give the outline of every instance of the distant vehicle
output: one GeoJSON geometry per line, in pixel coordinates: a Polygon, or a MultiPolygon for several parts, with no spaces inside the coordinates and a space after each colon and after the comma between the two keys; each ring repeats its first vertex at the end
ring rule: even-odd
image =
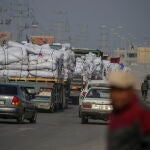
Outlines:
{"type": "Polygon", "coordinates": [[[80,108],[81,123],[84,124],[88,123],[88,119],[92,119],[97,120],[97,119],[107,121],[110,113],[111,113],[112,109],[112,107],[110,99],[110,89],[107,87],[94,87],[89,89],[88,93],[87,93],[82,101],[81,110],[80,108]]]}
{"type": "Polygon", "coordinates": [[[107,81],[105,80],[89,80],[85,85],[84,89],[81,91],[79,98],[79,118],[80,116],[80,108],[81,110],[82,101],[87,93],[89,89],[89,88],[94,87],[103,87],[101,88],[105,87],[109,87],[109,85],[107,81]]]}
{"type": "Polygon", "coordinates": [[[44,96],[36,95],[34,99],[32,99],[32,102],[37,106],[35,107],[39,110],[46,110],[50,112],[54,112],[55,108],[55,104],[51,101],[51,97],[49,96],[44,96]]]}
{"type": "Polygon", "coordinates": [[[9,119],[16,119],[18,123],[23,123],[24,119],[26,119],[30,121],[30,123],[36,123],[37,113],[36,114],[36,109],[34,105],[30,100],[30,97],[28,92],[27,92],[25,87],[19,85],[9,84],[0,84],[0,118],[9,119]]]}
{"type": "Polygon", "coordinates": [[[32,98],[32,101],[35,105],[38,110],[46,110],[50,112],[54,112],[55,108],[55,105],[53,101],[52,100],[52,95],[51,97],[52,92],[52,88],[43,88],[41,87],[39,92],[38,95],[37,94],[33,100],[32,98]]]}

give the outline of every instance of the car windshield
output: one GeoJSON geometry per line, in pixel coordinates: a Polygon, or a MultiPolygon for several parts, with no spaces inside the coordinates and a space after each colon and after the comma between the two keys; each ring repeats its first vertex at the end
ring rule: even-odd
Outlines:
{"type": "Polygon", "coordinates": [[[49,100],[51,98],[48,96],[35,96],[35,99],[40,100],[49,100]]]}
{"type": "Polygon", "coordinates": [[[8,95],[12,96],[17,95],[17,87],[8,85],[0,85],[0,94],[3,95],[8,95]]]}
{"type": "Polygon", "coordinates": [[[102,98],[109,99],[110,97],[110,90],[108,89],[91,89],[90,91],[89,89],[88,95],[87,93],[86,98],[102,98]]]}

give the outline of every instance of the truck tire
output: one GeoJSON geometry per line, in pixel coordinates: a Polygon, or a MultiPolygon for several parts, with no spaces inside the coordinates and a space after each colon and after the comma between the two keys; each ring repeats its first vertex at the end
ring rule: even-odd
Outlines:
{"type": "Polygon", "coordinates": [[[79,106],[79,112],[78,115],[80,119],[82,116],[81,111],[79,106]]]}
{"type": "Polygon", "coordinates": [[[82,116],[81,120],[81,124],[88,124],[88,117],[82,116]]]}
{"type": "Polygon", "coordinates": [[[22,113],[17,119],[17,123],[19,124],[23,124],[24,122],[24,113],[22,113]]]}
{"type": "Polygon", "coordinates": [[[30,123],[36,123],[37,119],[37,113],[35,112],[31,118],[29,120],[30,123]]]}
{"type": "Polygon", "coordinates": [[[49,111],[50,113],[54,113],[55,112],[55,108],[54,104],[53,104],[50,109],[49,111]]]}

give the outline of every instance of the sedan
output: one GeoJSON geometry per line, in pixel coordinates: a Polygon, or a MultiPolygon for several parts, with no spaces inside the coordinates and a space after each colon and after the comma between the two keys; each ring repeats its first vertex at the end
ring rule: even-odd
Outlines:
{"type": "Polygon", "coordinates": [[[88,119],[92,119],[96,120],[97,119],[107,121],[112,110],[112,107],[110,97],[110,89],[105,87],[92,87],[94,88],[90,88],[83,100],[82,103],[80,111],[81,121],[82,124],[88,123],[88,119]]]}

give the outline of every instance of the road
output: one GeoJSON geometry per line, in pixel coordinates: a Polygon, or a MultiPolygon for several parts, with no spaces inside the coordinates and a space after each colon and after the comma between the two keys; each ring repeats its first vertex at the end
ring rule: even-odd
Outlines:
{"type": "Polygon", "coordinates": [[[37,124],[30,124],[26,121],[25,123],[20,125],[15,123],[15,121],[11,120],[0,120],[0,149],[3,150],[10,150],[8,149],[15,150],[105,150],[106,144],[106,140],[107,126],[104,122],[98,121],[90,121],[89,125],[84,125],[80,124],[80,120],[78,117],[78,111],[77,106],[70,106],[69,109],[65,110],[64,112],[60,112],[52,114],[48,113],[39,113],[38,115],[38,119],[37,124]]]}

